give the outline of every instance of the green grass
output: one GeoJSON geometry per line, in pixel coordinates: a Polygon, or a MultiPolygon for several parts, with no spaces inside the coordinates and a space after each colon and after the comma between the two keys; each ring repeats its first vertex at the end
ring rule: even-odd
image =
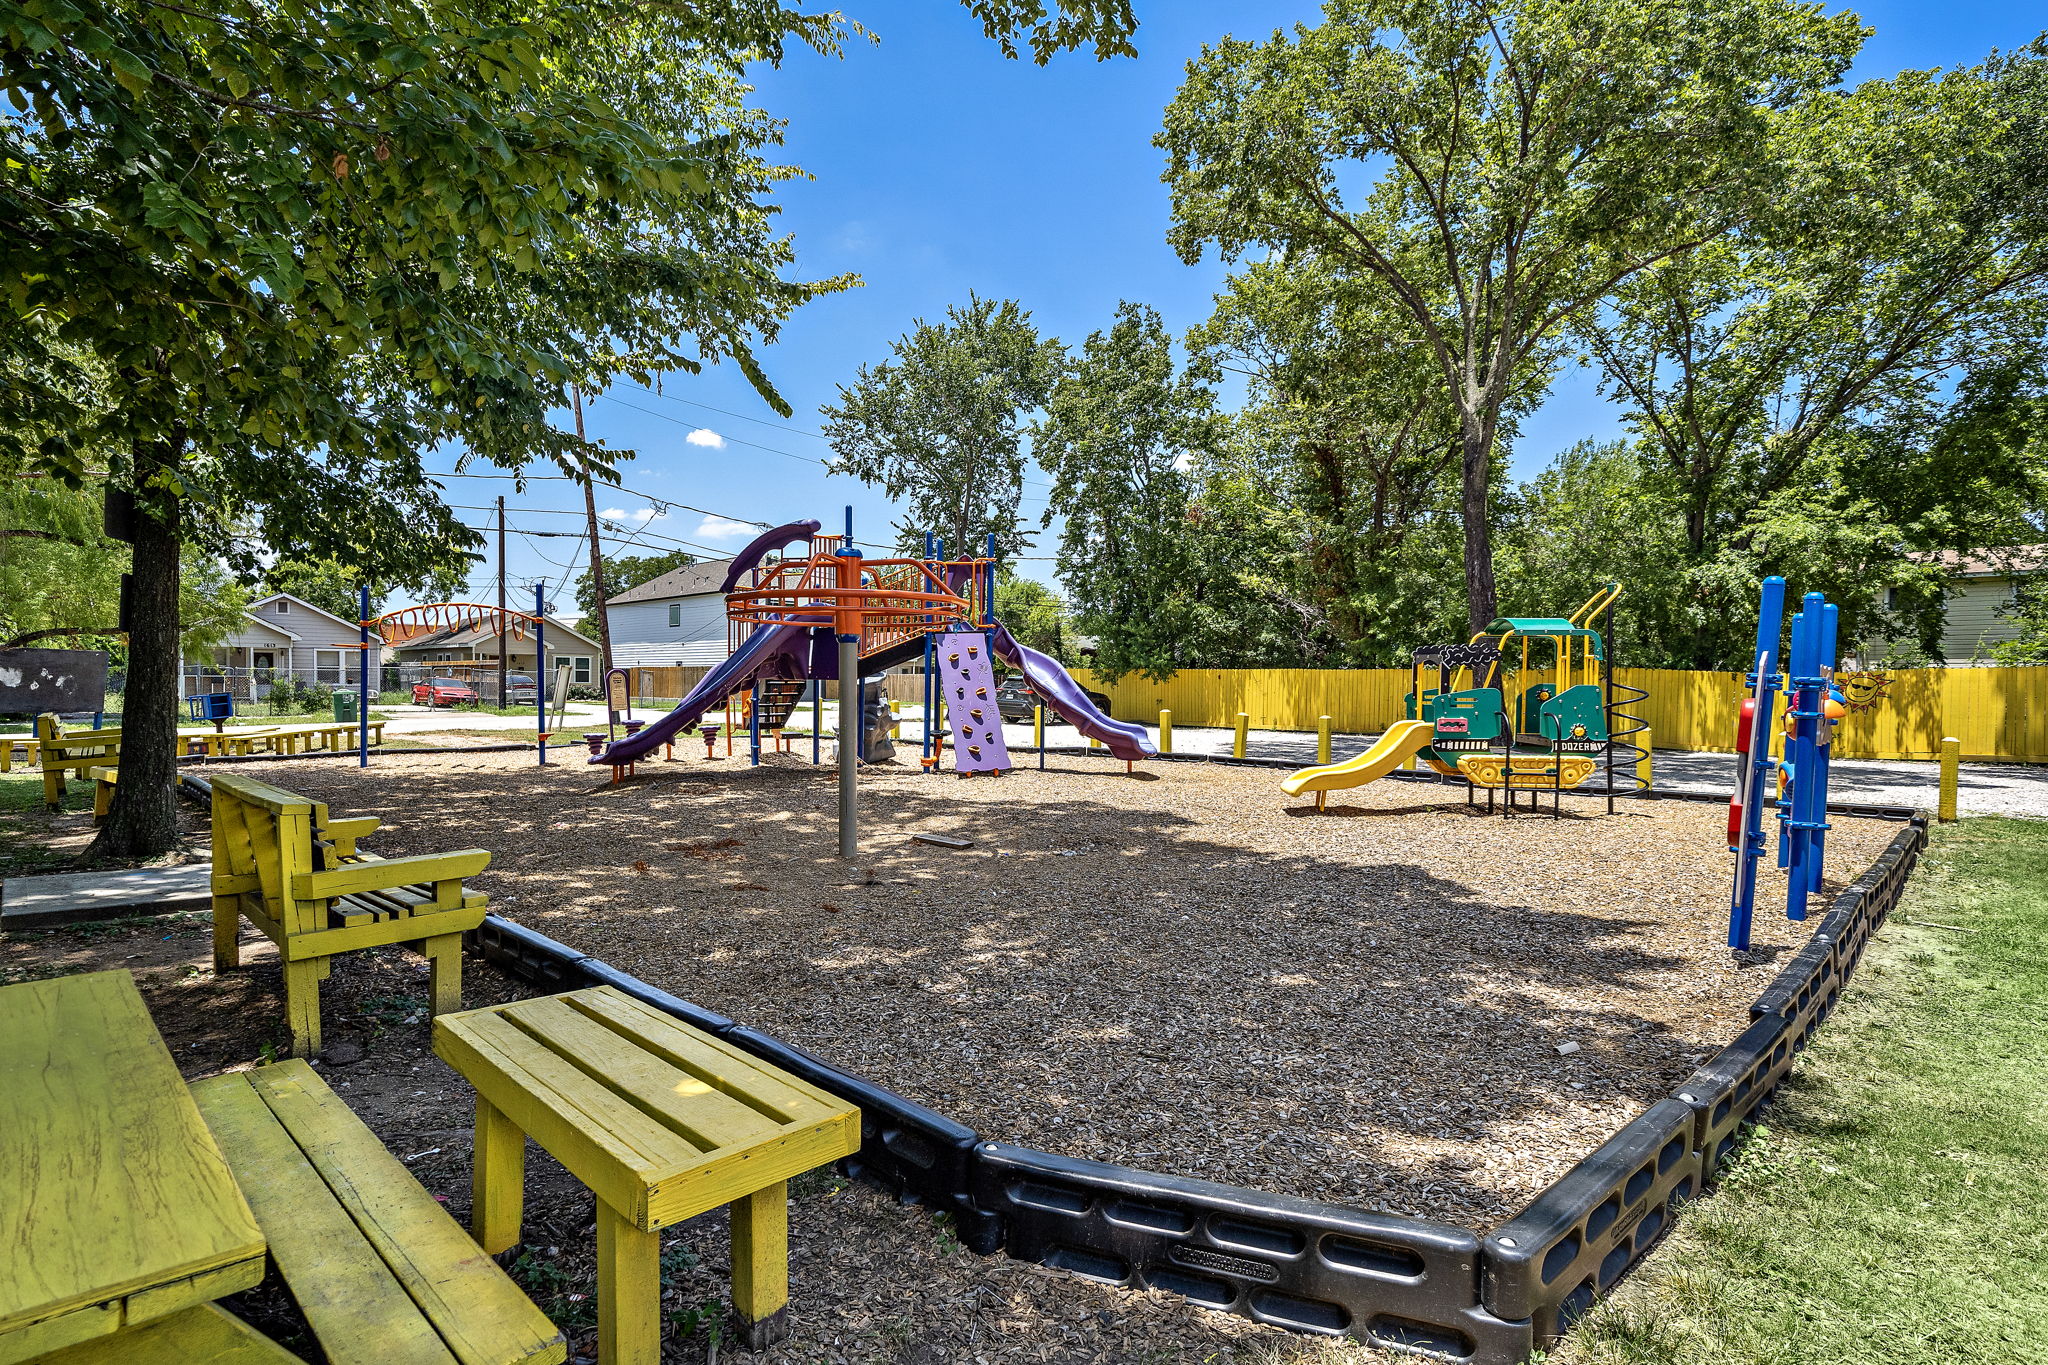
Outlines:
{"type": "Polygon", "coordinates": [[[1903,903],[1876,937],[1841,1006],[1794,1072],[1767,1126],[1756,1131],[1717,1195],[1689,1207],[1671,1237],[1558,1351],[1555,1360],[1580,1365],[1998,1365],[2048,1358],[2048,949],[2048,823],[1979,819],[1938,830],[1903,903]]]}
{"type": "MultiPolygon", "coordinates": [[[[50,850],[43,836],[48,826],[42,803],[42,780],[40,770],[18,767],[0,777],[0,876],[32,875],[67,869],[70,856],[50,850]]],[[[69,780],[63,808],[68,811],[91,810],[93,802],[93,783],[69,780]]]]}

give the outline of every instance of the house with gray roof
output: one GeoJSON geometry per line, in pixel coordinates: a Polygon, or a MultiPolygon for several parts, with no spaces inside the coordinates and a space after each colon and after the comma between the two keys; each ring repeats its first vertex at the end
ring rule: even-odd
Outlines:
{"type": "Polygon", "coordinates": [[[607,602],[606,618],[615,666],[636,668],[709,666],[719,664],[729,653],[725,598],[720,589],[733,561],[728,558],[685,565],[613,596],[607,602]]]}

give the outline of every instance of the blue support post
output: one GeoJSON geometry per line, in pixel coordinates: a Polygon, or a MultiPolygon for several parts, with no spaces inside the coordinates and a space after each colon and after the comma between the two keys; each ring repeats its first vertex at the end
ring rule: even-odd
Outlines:
{"type": "Polygon", "coordinates": [[[359,734],[359,767],[367,767],[369,746],[369,723],[368,719],[369,701],[368,678],[372,666],[369,623],[370,613],[370,593],[366,584],[359,588],[359,607],[360,647],[358,712],[359,734]]]}
{"type": "Polygon", "coordinates": [[[1757,866],[1765,847],[1762,825],[1762,806],[1768,795],[1771,766],[1770,745],[1776,693],[1780,680],[1777,664],[1783,620],[1785,580],[1775,575],[1763,580],[1754,658],[1755,671],[1749,676],[1755,702],[1748,757],[1739,775],[1738,795],[1743,809],[1730,909],[1728,945],[1737,952],[1746,952],[1750,945],[1757,866]]]}
{"type": "Polygon", "coordinates": [[[815,767],[821,760],[822,694],[822,681],[814,677],[811,681],[813,696],[812,746],[813,750],[812,761],[815,767]]]}
{"type": "Polygon", "coordinates": [[[536,680],[537,722],[537,747],[538,763],[544,766],[547,762],[546,721],[548,698],[547,692],[549,675],[544,640],[545,597],[543,585],[537,582],[534,587],[535,599],[535,630],[537,673],[536,680]]]}
{"type": "Polygon", "coordinates": [[[997,546],[995,533],[991,532],[987,534],[986,547],[988,563],[985,570],[985,584],[982,608],[982,621],[984,625],[994,624],[993,601],[996,584],[996,566],[995,561],[997,546]]]}
{"type": "Polygon", "coordinates": [[[760,718],[761,686],[758,677],[750,686],[749,714],[750,722],[750,766],[759,766],[761,761],[761,741],[760,718]]]}

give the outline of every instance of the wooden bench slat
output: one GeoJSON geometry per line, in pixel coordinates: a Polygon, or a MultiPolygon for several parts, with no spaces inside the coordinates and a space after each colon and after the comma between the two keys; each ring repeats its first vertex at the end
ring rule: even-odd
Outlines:
{"type": "Polygon", "coordinates": [[[293,1061],[251,1072],[253,1086],[445,1344],[463,1365],[508,1365],[567,1356],[562,1335],[326,1084],[304,1063],[293,1061]]]}
{"type": "Polygon", "coordinates": [[[269,1239],[272,1259],[333,1365],[455,1365],[455,1358],[413,1306],[398,1278],[364,1237],[322,1176],[268,1106],[245,1071],[194,1082],[191,1088],[269,1239]]]}
{"type": "Polygon", "coordinates": [[[766,1116],[689,1072],[678,1081],[677,1069],[559,999],[542,999],[510,1005],[500,1013],[556,1052],[702,1150],[747,1145],[774,1138],[783,1124],[766,1116]]]}
{"type": "Polygon", "coordinates": [[[185,1310],[129,1330],[81,1344],[43,1357],[38,1365],[174,1365],[305,1365],[301,1358],[211,1302],[185,1310]]]}
{"type": "Polygon", "coordinates": [[[648,1005],[616,991],[578,992],[571,1001],[575,1008],[632,1039],[639,1046],[781,1123],[808,1123],[831,1118],[845,1112],[844,1102],[711,1036],[689,1028],[648,1005]]]}
{"type": "Polygon", "coordinates": [[[323,898],[381,889],[410,881],[457,881],[484,871],[492,856],[486,850],[472,849],[348,863],[327,871],[297,873],[290,888],[294,897],[323,898]]]}

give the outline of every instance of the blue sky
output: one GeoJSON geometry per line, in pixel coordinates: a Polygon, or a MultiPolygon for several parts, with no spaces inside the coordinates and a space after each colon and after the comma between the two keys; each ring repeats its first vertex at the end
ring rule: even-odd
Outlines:
{"type": "MultiPolygon", "coordinates": [[[[780,419],[732,366],[668,378],[660,396],[623,385],[586,404],[588,433],[639,455],[621,468],[624,488],[678,504],[657,517],[648,498],[612,492],[599,503],[641,529],[645,549],[689,542],[705,554],[736,549],[752,532],[742,521],[835,520],[851,502],[861,540],[885,541],[896,512],[875,489],[825,473],[816,409],[920,317],[937,318],[970,293],[1019,299],[1042,331],[1076,346],[1127,298],[1152,304],[1176,334],[1204,318],[1224,273],[1214,259],[1186,267],[1165,244],[1169,205],[1152,137],[1190,59],[1224,33],[1251,38],[1316,16],[1321,6],[1301,0],[1138,0],[1140,57],[1103,63],[1072,53],[1045,67],[1003,60],[962,6],[946,0],[841,0],[879,42],[853,41],[841,60],[798,53],[780,70],[761,70],[756,104],[787,122],[785,159],[812,174],[776,194],[804,278],[857,272],[864,286],[801,308],[761,360],[796,414],[780,419]]],[[[2030,40],[2048,21],[2036,0],[1895,0],[1853,7],[1874,30],[1852,78],[1889,75],[1905,68],[1961,65],[2030,40]]],[[[1585,373],[1567,373],[1519,440],[1514,469],[1526,477],[1575,440],[1619,429],[1585,373]]],[[[581,496],[571,484],[549,481],[508,499],[510,525],[530,531],[580,530],[581,496]]],[[[564,582],[578,540],[511,536],[510,580],[564,582]]],[[[447,496],[467,523],[482,526],[502,481],[451,478],[447,496]]],[[[1029,472],[1023,511],[1034,522],[1046,503],[1046,477],[1029,472]]],[[[1051,581],[1052,535],[1047,533],[1022,569],[1051,581]]]]}

